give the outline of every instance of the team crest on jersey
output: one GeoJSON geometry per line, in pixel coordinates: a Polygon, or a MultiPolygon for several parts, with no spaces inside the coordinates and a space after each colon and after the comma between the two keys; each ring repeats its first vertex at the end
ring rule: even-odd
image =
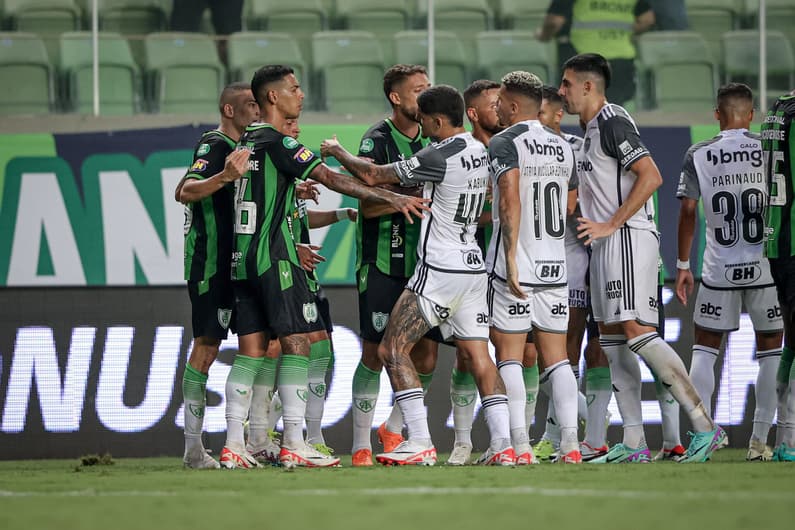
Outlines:
{"type": "Polygon", "coordinates": [[[206,169],[208,165],[208,161],[200,158],[195,161],[191,168],[191,172],[202,172],[206,169]]]}
{"type": "Polygon", "coordinates": [[[361,143],[360,148],[360,152],[363,153],[367,153],[371,152],[374,148],[374,143],[372,139],[368,138],[364,138],[361,143]]]}
{"type": "Polygon", "coordinates": [[[210,152],[210,146],[209,144],[203,143],[198,148],[196,152],[196,156],[202,156],[210,152]]]}
{"type": "Polygon", "coordinates": [[[374,329],[379,332],[382,332],[385,328],[388,322],[389,316],[388,314],[380,312],[372,312],[371,319],[374,329]]]}
{"type": "Polygon", "coordinates": [[[308,323],[312,323],[317,322],[318,316],[318,312],[317,305],[313,302],[304,304],[302,308],[304,320],[308,323]]]}
{"type": "Polygon", "coordinates": [[[299,151],[297,151],[293,158],[300,163],[305,163],[311,160],[315,156],[310,150],[303,146],[299,151]]]}
{"type": "Polygon", "coordinates": [[[288,149],[295,149],[299,144],[294,138],[287,136],[285,136],[282,141],[283,145],[288,149]]]}
{"type": "Polygon", "coordinates": [[[231,321],[232,311],[231,309],[226,309],[218,308],[218,321],[223,329],[228,329],[231,321]]]}

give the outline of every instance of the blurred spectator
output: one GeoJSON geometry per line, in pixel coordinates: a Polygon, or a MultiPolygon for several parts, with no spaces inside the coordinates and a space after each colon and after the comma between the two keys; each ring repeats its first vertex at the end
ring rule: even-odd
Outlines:
{"type": "Polygon", "coordinates": [[[685,0],[646,0],[654,13],[655,17],[655,29],[661,31],[677,30],[679,31],[688,30],[689,26],[685,4],[685,0]]]}
{"type": "Polygon", "coordinates": [[[597,53],[609,60],[612,71],[611,85],[607,89],[607,97],[610,102],[621,105],[633,98],[635,91],[635,71],[634,60],[636,53],[632,40],[633,36],[651,29],[655,22],[655,15],[647,0],[614,0],[595,2],[588,0],[552,0],[543,23],[537,32],[537,37],[542,41],[547,41],[553,38],[557,38],[559,59],[561,65],[570,57],[579,53],[597,53]]]}
{"type": "MultiPolygon", "coordinates": [[[[243,0],[173,0],[173,5],[170,24],[172,31],[197,32],[201,31],[201,22],[205,9],[210,8],[212,22],[215,33],[220,36],[227,36],[242,29],[242,18],[243,0]]],[[[223,62],[227,64],[226,39],[218,40],[218,48],[220,57],[223,62]]]]}

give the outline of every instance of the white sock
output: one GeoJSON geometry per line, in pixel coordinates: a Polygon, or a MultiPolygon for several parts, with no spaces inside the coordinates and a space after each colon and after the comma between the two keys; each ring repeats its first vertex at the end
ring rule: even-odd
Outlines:
{"type": "Polygon", "coordinates": [[[507,396],[502,394],[496,394],[494,395],[486,396],[482,398],[482,406],[484,414],[490,433],[490,448],[494,451],[500,452],[510,446],[510,423],[507,396]]]}
{"type": "Polygon", "coordinates": [[[278,376],[278,385],[283,407],[282,416],[284,429],[283,431],[282,446],[291,449],[298,449],[304,442],[303,429],[308,393],[308,369],[309,361],[308,357],[283,354],[278,376]]]}
{"type": "Polygon", "coordinates": [[[681,444],[680,435],[680,408],[678,403],[668,389],[662,384],[657,375],[653,373],[655,380],[655,389],[657,398],[660,406],[662,421],[663,445],[663,449],[672,449],[681,444]]]}
{"type": "Polygon", "coordinates": [[[708,432],[715,428],[714,424],[703,405],[701,398],[692,383],[681,359],[671,347],[654,332],[650,332],[629,340],[627,344],[632,350],[643,358],[659,377],[661,382],[671,393],[685,410],[690,418],[694,430],[698,432],[708,432]]]}
{"type": "Polygon", "coordinates": [[[402,433],[404,422],[403,416],[400,408],[395,401],[386,422],[386,427],[388,431],[398,434],[402,433]]]}
{"type": "Polygon", "coordinates": [[[555,404],[552,387],[548,377],[544,377],[544,373],[539,376],[539,390],[544,393],[547,398],[548,404],[547,412],[545,422],[545,429],[541,439],[551,442],[555,449],[559,449],[561,434],[556,415],[555,404]]]}
{"type": "Polygon", "coordinates": [[[715,382],[714,365],[719,354],[719,350],[714,348],[700,345],[694,345],[692,349],[692,353],[690,373],[690,377],[703,403],[707,414],[711,416],[711,412],[712,396],[714,392],[715,382]]]}
{"type": "Polygon", "coordinates": [[[429,431],[427,419],[427,411],[424,404],[422,387],[419,387],[395,392],[395,402],[400,408],[407,427],[408,437],[411,441],[425,445],[431,445],[431,437],[429,431]]]}
{"type": "Polygon", "coordinates": [[[560,432],[560,439],[559,446],[561,454],[566,454],[579,448],[579,443],[577,435],[577,410],[578,394],[577,383],[568,360],[563,360],[547,368],[540,379],[548,379],[551,384],[552,396],[557,422],[560,432]]]}
{"type": "Polygon", "coordinates": [[[257,447],[265,443],[268,438],[268,432],[272,426],[269,421],[271,403],[273,396],[278,360],[265,357],[252,386],[252,394],[249,415],[249,445],[257,447]]]}
{"type": "Polygon", "coordinates": [[[276,390],[272,396],[268,412],[268,417],[267,430],[275,430],[278,422],[282,416],[283,407],[278,389],[276,390]]]}
{"type": "Polygon", "coordinates": [[[310,351],[308,374],[308,397],[306,407],[306,440],[310,445],[320,444],[325,445],[325,440],[322,431],[322,421],[325,405],[327,387],[326,386],[326,377],[333,359],[330,340],[324,339],[311,344],[310,351]]]}
{"type": "Polygon", "coordinates": [[[765,351],[758,351],[756,355],[758,360],[759,368],[755,389],[756,407],[754,417],[752,438],[761,441],[766,444],[774,415],[776,411],[777,399],[776,390],[776,375],[781,355],[781,349],[776,349],[765,351]]]}
{"type": "MultiPolygon", "coordinates": [[[[450,396],[453,413],[453,418],[455,437],[455,444],[462,444],[472,446],[471,433],[474,417],[474,412],[476,403],[477,389],[473,376],[467,372],[460,372],[454,368],[452,374],[450,390],[450,396]]],[[[507,396],[506,398],[506,415],[507,413],[507,396]]],[[[506,416],[506,423],[508,420],[506,416]]]]}
{"type": "Polygon", "coordinates": [[[245,446],[243,423],[248,416],[251,400],[254,379],[262,362],[262,358],[255,358],[241,355],[237,355],[227,378],[225,389],[226,408],[225,413],[227,424],[227,435],[225,445],[237,451],[242,451],[245,446]]]}
{"type": "Polygon", "coordinates": [[[580,391],[581,387],[581,377],[580,373],[579,366],[576,367],[572,365],[570,365],[576,381],[578,392],[577,413],[578,419],[583,421],[587,421],[587,400],[584,394],[580,391]]]}
{"type": "Polygon", "coordinates": [[[645,439],[643,426],[641,400],[641,380],[639,364],[637,356],[628,348],[625,335],[601,335],[600,343],[609,363],[613,390],[622,419],[623,425],[623,444],[634,449],[645,445],[645,439]]]}
{"type": "Polygon", "coordinates": [[[503,361],[498,364],[499,373],[504,382],[508,399],[508,403],[510,419],[510,428],[512,444],[515,447],[529,443],[529,438],[527,429],[525,423],[525,413],[526,395],[522,371],[522,364],[518,361],[503,361]]]}

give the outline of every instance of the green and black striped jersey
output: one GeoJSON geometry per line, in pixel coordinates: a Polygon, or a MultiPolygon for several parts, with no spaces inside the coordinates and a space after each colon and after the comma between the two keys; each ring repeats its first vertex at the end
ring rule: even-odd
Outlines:
{"type": "MultiPolygon", "coordinates": [[[[184,278],[189,281],[205,281],[216,275],[225,279],[230,279],[233,231],[234,187],[228,184],[208,197],[186,205],[184,231],[184,278]]],[[[194,151],[193,161],[186,175],[185,179],[205,179],[223,171],[226,158],[235,148],[236,142],[217,129],[203,133],[194,151]]]]}
{"type": "Polygon", "coordinates": [[[795,96],[781,96],[773,105],[765,117],[761,130],[762,148],[765,159],[765,167],[768,195],[765,236],[765,253],[768,258],[783,258],[795,255],[795,216],[793,210],[795,195],[795,96]]]}
{"type": "MultiPolygon", "coordinates": [[[[367,219],[359,215],[357,223],[357,270],[366,264],[374,264],[384,274],[408,279],[413,274],[417,260],[417,246],[421,223],[409,224],[402,212],[367,219]]],[[[358,156],[370,159],[377,165],[383,165],[407,159],[430,143],[419,134],[414,138],[410,138],[399,131],[389,118],[374,124],[362,137],[358,156]]]]}
{"type": "MultiPolygon", "coordinates": [[[[307,245],[311,244],[309,231],[310,231],[308,211],[308,204],[306,200],[296,198],[296,204],[295,209],[292,215],[292,220],[291,224],[293,231],[295,242],[307,245]]],[[[319,286],[317,276],[315,271],[307,271],[306,274],[311,292],[316,292],[319,286]]]]}
{"type": "Polygon", "coordinates": [[[249,126],[241,138],[239,144],[250,150],[249,168],[245,176],[236,182],[235,227],[234,250],[232,264],[232,279],[239,280],[258,277],[268,271],[273,264],[279,261],[289,261],[300,267],[296,252],[293,219],[296,207],[295,196],[295,185],[297,180],[305,180],[311,171],[322,162],[313,152],[294,139],[279,132],[272,125],[259,123],[249,126]]]}

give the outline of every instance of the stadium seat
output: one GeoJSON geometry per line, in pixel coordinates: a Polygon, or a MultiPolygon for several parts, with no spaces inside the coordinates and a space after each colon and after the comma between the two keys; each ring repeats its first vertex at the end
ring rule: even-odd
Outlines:
{"type": "MultiPolygon", "coordinates": [[[[781,31],[787,36],[791,44],[795,47],[795,2],[792,0],[766,0],[766,26],[767,30],[781,31]]],[[[757,0],[749,0],[746,4],[747,9],[751,19],[751,27],[755,29],[758,28],[758,16],[759,4],[757,0]]]]}
{"type": "Polygon", "coordinates": [[[480,73],[487,78],[499,82],[504,74],[516,70],[526,70],[534,73],[547,83],[553,85],[557,83],[557,75],[555,71],[556,57],[556,49],[554,43],[543,43],[538,41],[530,31],[494,31],[490,32],[482,32],[477,35],[477,54],[480,73]]]}
{"type": "MultiPolygon", "coordinates": [[[[476,52],[475,36],[480,32],[490,30],[492,26],[492,12],[486,0],[434,0],[435,16],[435,30],[448,31],[455,33],[460,40],[468,57],[474,57],[476,52]]],[[[427,10],[428,4],[427,0],[418,0],[416,18],[417,28],[427,28],[427,10]]]]}
{"type": "Polygon", "coordinates": [[[279,63],[291,66],[296,72],[297,77],[303,84],[307,79],[307,68],[295,40],[289,35],[285,33],[251,32],[241,32],[230,35],[228,49],[230,75],[234,81],[250,81],[255,71],[265,64],[279,63]]]}
{"type": "MultiPolygon", "coordinates": [[[[758,86],[760,51],[759,31],[749,30],[726,32],[722,39],[725,77],[727,81],[739,81],[752,83],[752,87],[757,92],[758,86]]],[[[784,34],[778,31],[767,31],[767,50],[766,57],[767,63],[768,95],[777,96],[792,89],[795,84],[795,58],[792,45],[784,34]]]]}
{"type": "Polygon", "coordinates": [[[315,86],[320,87],[322,107],[330,112],[343,114],[354,113],[374,113],[384,111],[386,107],[382,86],[384,70],[383,57],[378,42],[372,33],[359,31],[330,31],[315,33],[312,42],[316,73],[318,80],[315,86]]]}
{"type": "MultiPolygon", "coordinates": [[[[469,71],[476,69],[476,64],[468,63],[463,47],[454,33],[445,31],[437,31],[435,44],[436,60],[435,83],[451,85],[463,91],[469,83],[469,71]]],[[[428,65],[428,36],[426,31],[413,30],[398,33],[394,36],[397,63],[417,64],[428,65]]]]}
{"type": "Polygon", "coordinates": [[[503,29],[508,29],[528,31],[533,31],[541,25],[546,15],[551,0],[496,0],[497,22],[498,26],[503,29]]]}
{"type": "Polygon", "coordinates": [[[660,31],[644,33],[638,38],[638,76],[639,80],[638,97],[644,107],[676,112],[703,111],[711,109],[714,105],[717,77],[717,69],[706,41],[699,33],[685,31],[660,31]]]}
{"type": "Polygon", "coordinates": [[[244,26],[249,30],[290,33],[298,43],[302,56],[308,65],[312,64],[311,52],[312,48],[311,42],[313,33],[327,29],[328,14],[320,0],[248,0],[248,12],[244,14],[244,26]]]}
{"type": "Polygon", "coordinates": [[[710,47],[712,55],[719,61],[722,50],[720,45],[721,37],[724,33],[738,28],[743,8],[743,0],[686,0],[686,6],[689,25],[691,30],[700,33],[705,39],[710,47]]]}
{"type": "Polygon", "coordinates": [[[36,35],[18,32],[2,32],[0,36],[0,90],[4,97],[0,101],[0,115],[27,114],[46,114],[54,110],[54,88],[52,70],[43,41],[36,35]]]}
{"type": "Polygon", "coordinates": [[[59,36],[62,32],[80,30],[82,21],[81,10],[74,0],[5,0],[4,9],[7,29],[37,34],[44,42],[49,57],[53,64],[57,64],[59,49],[59,36]]]}
{"type": "Polygon", "coordinates": [[[409,0],[397,0],[381,3],[370,0],[337,0],[336,9],[336,21],[341,29],[367,31],[372,32],[376,37],[381,45],[384,54],[385,64],[390,65],[394,63],[393,37],[395,33],[408,29],[411,21],[409,0]]]}
{"type": "Polygon", "coordinates": [[[152,33],[146,37],[144,42],[151,100],[154,110],[165,113],[209,113],[216,107],[219,94],[224,85],[225,71],[219,60],[215,44],[208,36],[196,33],[152,33]]]}
{"type": "MultiPolygon", "coordinates": [[[[140,80],[138,68],[133,59],[128,43],[119,33],[99,33],[99,57],[100,113],[104,115],[132,115],[139,109],[140,80]]],[[[61,35],[61,70],[64,77],[66,92],[67,110],[89,115],[93,110],[93,73],[92,34],[88,32],[68,32],[61,35]]]]}

